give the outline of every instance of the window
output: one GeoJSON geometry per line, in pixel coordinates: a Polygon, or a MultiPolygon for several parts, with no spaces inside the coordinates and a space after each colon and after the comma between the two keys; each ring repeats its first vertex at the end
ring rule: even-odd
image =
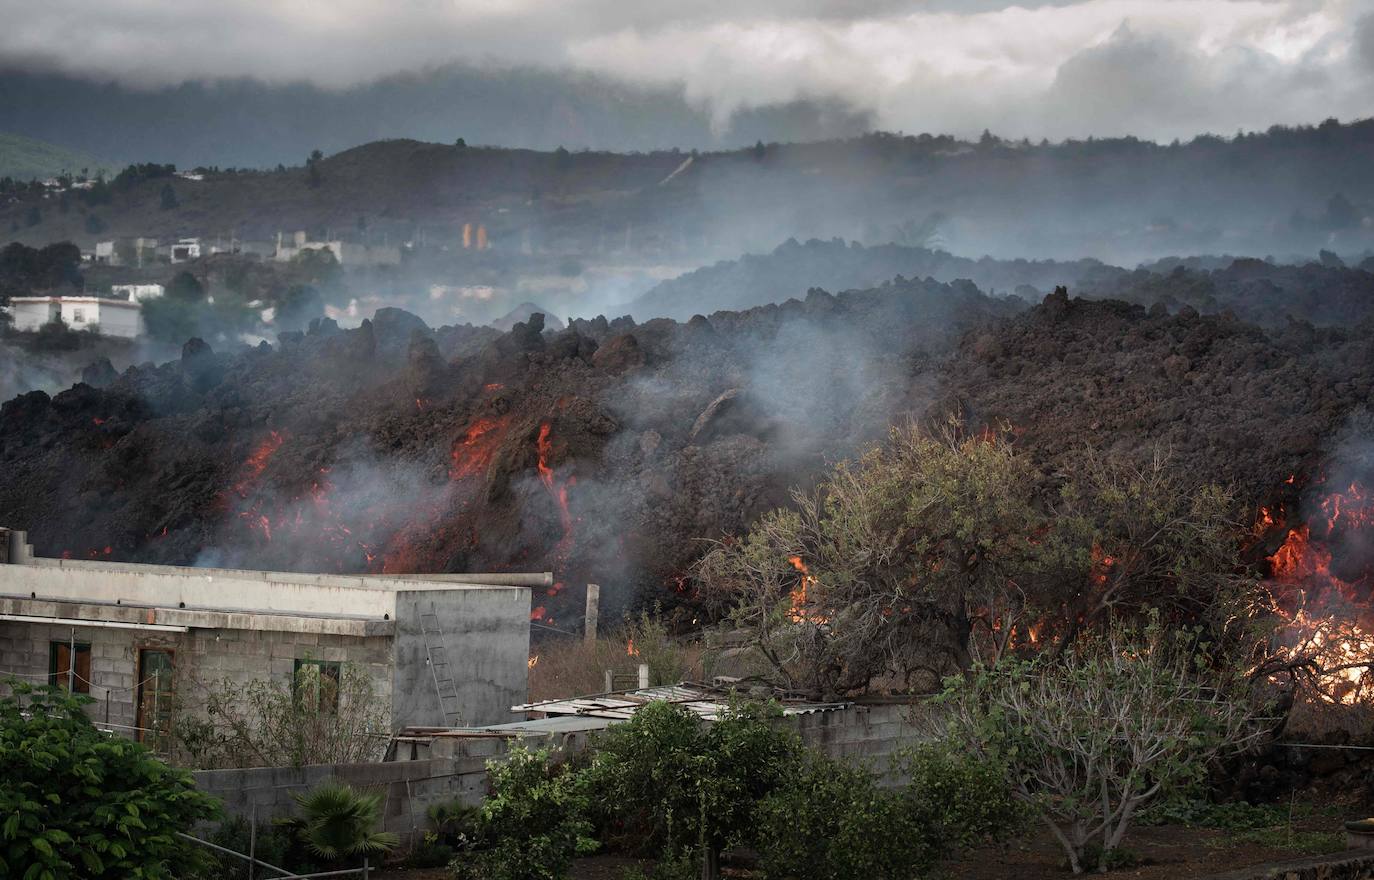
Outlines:
{"type": "Polygon", "coordinates": [[[293,693],[297,701],[309,707],[331,712],[337,711],[339,704],[339,686],[341,674],[341,664],[336,661],[323,661],[307,658],[296,660],[294,664],[293,693]]]}
{"type": "Polygon", "coordinates": [[[85,312],[84,308],[75,308],[73,311],[73,323],[85,323],[85,312]]]}
{"type": "Polygon", "coordinates": [[[68,641],[51,641],[50,646],[49,671],[49,684],[66,689],[71,678],[76,693],[90,693],[91,658],[91,645],[86,643],[75,643],[76,661],[73,677],[69,674],[73,671],[70,660],[72,644],[68,641]]]}

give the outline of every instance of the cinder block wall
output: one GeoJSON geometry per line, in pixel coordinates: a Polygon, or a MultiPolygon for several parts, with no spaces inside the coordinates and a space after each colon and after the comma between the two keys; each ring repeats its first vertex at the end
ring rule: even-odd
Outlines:
{"type": "Polygon", "coordinates": [[[326,782],[335,781],[383,794],[383,829],[398,833],[414,842],[430,829],[427,811],[431,805],[459,800],[472,805],[480,804],[486,793],[486,758],[438,758],[425,760],[383,763],[198,771],[194,773],[198,788],[223,800],[226,813],[265,822],[297,814],[295,796],[309,791],[326,782]]]}
{"type": "MultiPolygon", "coordinates": [[[[289,683],[297,659],[351,662],[371,678],[377,704],[389,711],[391,688],[391,638],[384,636],[369,637],[239,630],[192,630],[187,633],[79,626],[74,629],[76,642],[91,645],[90,696],[96,701],[86,708],[93,720],[117,725],[116,731],[130,737],[136,722],[138,651],[144,648],[164,649],[174,652],[174,688],[183,711],[198,711],[204,704],[207,691],[226,679],[240,685],[263,677],[289,683]]],[[[0,621],[0,676],[10,671],[33,683],[44,683],[49,669],[49,646],[52,641],[70,642],[72,626],[0,621]]]]}

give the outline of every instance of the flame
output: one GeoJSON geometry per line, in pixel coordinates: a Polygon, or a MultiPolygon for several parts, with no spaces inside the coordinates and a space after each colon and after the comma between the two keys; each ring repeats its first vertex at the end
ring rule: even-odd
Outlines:
{"type": "Polygon", "coordinates": [[[633,637],[629,637],[627,643],[627,647],[626,652],[628,656],[636,657],[639,656],[639,651],[635,646],[633,637]]]}
{"type": "Polygon", "coordinates": [[[502,389],[505,387],[503,383],[488,383],[483,386],[483,390],[488,393],[494,392],[502,389]]]}
{"type": "Polygon", "coordinates": [[[538,664],[541,657],[537,654],[530,656],[527,661],[527,669],[534,669],[538,664]]]}
{"type": "Polygon", "coordinates": [[[530,615],[530,619],[533,621],[543,621],[546,615],[546,610],[544,606],[538,606],[533,609],[530,615]]]}
{"type": "Polygon", "coordinates": [[[807,621],[819,624],[827,623],[829,618],[813,610],[808,610],[808,588],[816,582],[815,577],[810,574],[809,569],[800,556],[795,555],[788,557],[788,561],[801,575],[798,584],[789,594],[790,606],[788,610],[788,619],[795,623],[807,621]]]}
{"type": "Polygon", "coordinates": [[[97,417],[93,417],[92,421],[95,426],[100,426],[104,424],[106,420],[103,418],[97,417]]]}
{"type": "MultiPolygon", "coordinates": [[[[1351,583],[1331,572],[1333,557],[1328,541],[1344,532],[1362,530],[1374,524],[1374,507],[1362,486],[1354,482],[1346,488],[1323,495],[1310,521],[1288,528],[1282,544],[1268,558],[1279,613],[1287,619],[1282,639],[1289,659],[1310,658],[1320,667],[1320,695],[1331,702],[1351,704],[1374,698],[1374,621],[1374,609],[1368,608],[1368,587],[1363,578],[1351,583]]],[[[1280,510],[1261,508],[1256,534],[1286,527],[1280,510]]],[[[1295,474],[1284,483],[1295,483],[1295,474]]]]}
{"type": "Polygon", "coordinates": [[[470,249],[472,244],[472,223],[463,223],[462,235],[463,249],[470,249]]]}

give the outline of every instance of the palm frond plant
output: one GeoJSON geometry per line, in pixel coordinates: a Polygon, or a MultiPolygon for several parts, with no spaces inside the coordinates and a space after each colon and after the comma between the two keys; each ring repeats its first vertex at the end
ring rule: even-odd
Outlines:
{"type": "Polygon", "coordinates": [[[295,795],[302,815],[279,821],[293,830],[299,840],[309,852],[318,857],[332,862],[361,857],[380,856],[399,846],[399,837],[395,833],[375,830],[381,818],[381,798],[379,794],[359,791],[345,784],[327,783],[307,793],[295,795]]]}

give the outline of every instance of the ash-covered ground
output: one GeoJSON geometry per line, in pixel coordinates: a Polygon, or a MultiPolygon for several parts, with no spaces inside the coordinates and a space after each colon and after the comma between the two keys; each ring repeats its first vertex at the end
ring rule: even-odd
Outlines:
{"type": "Polygon", "coordinates": [[[555,570],[558,587],[534,600],[534,616],[557,626],[576,626],[585,582],[599,582],[614,609],[638,603],[689,604],[688,568],[713,539],[741,531],[753,518],[901,419],[960,410],[975,424],[1005,421],[1051,476],[1082,445],[1145,457],[1162,444],[1191,476],[1234,484],[1242,505],[1299,504],[1300,485],[1285,478],[1318,473],[1361,415],[1374,381],[1374,325],[1319,329],[1297,320],[1263,328],[1233,317],[1052,294],[1041,304],[984,296],[969,282],[901,281],[836,296],[815,289],[802,300],[679,321],[575,321],[565,332],[543,332],[538,316],[505,332],[464,326],[432,329],[404,311],[383,310],[355,331],[318,323],[306,334],[285,334],[278,345],[218,353],[192,340],[178,361],[124,371],[90,370],[89,381],[53,397],[34,391],[0,409],[0,523],[27,530],[41,555],[220,566],[353,572],[555,570]]]}

